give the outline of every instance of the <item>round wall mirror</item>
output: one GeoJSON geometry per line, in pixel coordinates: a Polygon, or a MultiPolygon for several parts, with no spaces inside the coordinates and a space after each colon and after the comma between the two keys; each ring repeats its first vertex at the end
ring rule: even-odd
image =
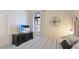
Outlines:
{"type": "Polygon", "coordinates": [[[59,26],[61,21],[60,22],[60,18],[56,16],[52,17],[51,16],[49,23],[51,25],[55,27],[59,26]]]}

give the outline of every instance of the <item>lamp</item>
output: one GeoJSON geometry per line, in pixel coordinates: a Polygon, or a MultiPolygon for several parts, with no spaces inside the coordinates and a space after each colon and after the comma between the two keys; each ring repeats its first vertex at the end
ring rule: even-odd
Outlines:
{"type": "Polygon", "coordinates": [[[71,28],[69,34],[74,34],[73,30],[71,28]]]}

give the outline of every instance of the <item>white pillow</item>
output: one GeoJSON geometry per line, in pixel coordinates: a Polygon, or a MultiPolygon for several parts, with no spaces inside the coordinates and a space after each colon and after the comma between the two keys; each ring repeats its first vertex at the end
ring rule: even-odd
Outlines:
{"type": "Polygon", "coordinates": [[[79,49],[79,41],[71,48],[74,49],[79,49]]]}
{"type": "Polygon", "coordinates": [[[69,36],[65,36],[66,40],[68,41],[70,45],[74,45],[78,40],[79,42],[79,37],[78,37],[74,35],[67,35],[69,36]]]}

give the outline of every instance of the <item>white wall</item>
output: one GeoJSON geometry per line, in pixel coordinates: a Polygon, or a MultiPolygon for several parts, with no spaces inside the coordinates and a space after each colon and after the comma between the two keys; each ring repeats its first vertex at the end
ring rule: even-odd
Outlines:
{"type": "Polygon", "coordinates": [[[30,23],[29,19],[30,21],[29,17],[30,19],[29,12],[30,11],[23,11],[19,10],[21,11],[9,11],[8,18],[8,24],[9,28],[8,26],[9,32],[9,37],[11,41],[12,35],[14,33],[18,33],[19,31],[19,25],[24,25],[25,24],[30,25],[30,23]]]}
{"type": "MultiPolygon", "coordinates": [[[[67,10],[44,10],[46,11],[42,11],[42,25],[43,23],[42,27],[42,31],[44,32],[42,32],[44,36],[55,39],[58,39],[62,37],[70,34],[70,30],[71,30],[73,25],[72,24],[72,11],[70,10],[71,11],[67,10]],[[60,18],[61,19],[61,23],[59,27],[54,27],[49,25],[49,21],[51,17],[54,17],[52,16],[56,16],[60,18]]],[[[33,10],[31,13],[31,17],[34,17],[33,16],[33,10]]],[[[31,18],[31,25],[33,21],[32,20],[34,19],[31,18]]]]}
{"type": "Polygon", "coordinates": [[[9,38],[8,33],[8,20],[7,22],[8,18],[7,20],[7,14],[3,13],[0,12],[0,47],[2,47],[8,45],[9,41],[9,39],[8,36],[9,38]]]}
{"type": "Polygon", "coordinates": [[[29,15],[29,11],[25,11],[21,10],[23,11],[19,10],[9,10],[7,11],[0,11],[0,29],[1,27],[0,31],[1,35],[0,33],[0,47],[2,47],[10,45],[12,41],[12,34],[14,33],[18,33],[19,31],[18,27],[19,29],[19,25],[26,24],[30,25],[30,20],[29,22],[30,16],[29,15]],[[2,37],[2,35],[3,35],[3,36],[2,37]]]}
{"type": "Polygon", "coordinates": [[[8,19],[9,23],[8,21],[9,25],[8,23],[9,27],[10,33],[14,33],[18,32],[19,25],[25,24],[29,24],[29,15],[28,11],[10,11],[8,15],[8,19]]]}
{"type": "Polygon", "coordinates": [[[62,37],[63,36],[71,34],[69,33],[72,28],[72,22],[71,15],[71,11],[59,10],[61,11],[48,10],[47,10],[43,13],[45,14],[44,19],[43,25],[45,26],[43,26],[44,36],[46,36],[54,39],[58,39],[62,37]],[[51,17],[54,17],[52,16],[56,16],[60,18],[61,20],[61,22],[59,26],[58,27],[50,26],[49,21],[51,17]]]}

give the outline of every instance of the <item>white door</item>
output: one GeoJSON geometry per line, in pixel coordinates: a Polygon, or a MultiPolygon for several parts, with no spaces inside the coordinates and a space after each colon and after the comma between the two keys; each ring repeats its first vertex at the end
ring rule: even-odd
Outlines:
{"type": "Polygon", "coordinates": [[[6,46],[8,43],[8,24],[7,15],[5,14],[1,14],[0,12],[0,47],[6,46]]]}

